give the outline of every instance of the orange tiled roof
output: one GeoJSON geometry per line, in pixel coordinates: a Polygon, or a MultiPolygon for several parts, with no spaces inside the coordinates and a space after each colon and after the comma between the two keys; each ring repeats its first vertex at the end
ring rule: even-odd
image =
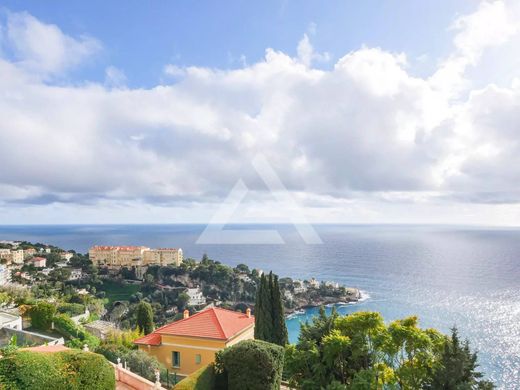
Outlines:
{"type": "Polygon", "coordinates": [[[160,345],[161,341],[161,335],[167,335],[206,338],[222,340],[227,340],[254,324],[254,316],[247,317],[247,315],[243,313],[227,310],[220,308],[209,308],[193,315],[188,318],[171,323],[159,328],[150,334],[134,341],[135,344],[156,345],[160,345]]]}
{"type": "Polygon", "coordinates": [[[124,250],[122,251],[129,250],[134,250],[143,249],[147,247],[139,246],[93,246],[93,247],[89,249],[94,250],[124,250]]]}
{"type": "Polygon", "coordinates": [[[133,341],[136,344],[152,345],[156,346],[161,344],[161,335],[157,333],[154,332],[133,341]]]}

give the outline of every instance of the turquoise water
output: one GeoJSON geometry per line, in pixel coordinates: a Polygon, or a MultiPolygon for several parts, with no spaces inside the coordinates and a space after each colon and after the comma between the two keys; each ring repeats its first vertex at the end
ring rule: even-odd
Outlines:
{"type": "MultiPolygon", "coordinates": [[[[359,310],[379,310],[388,321],[410,315],[419,315],[423,327],[436,327],[446,332],[455,324],[479,352],[482,370],[503,389],[520,388],[520,229],[501,229],[413,226],[372,226],[320,225],[315,227],[323,241],[323,245],[306,245],[291,225],[263,226],[241,225],[242,229],[276,228],[287,243],[283,245],[199,245],[195,243],[204,225],[115,225],[111,226],[0,226],[0,239],[15,239],[46,242],[85,253],[92,244],[132,244],[156,247],[179,246],[184,249],[185,256],[199,258],[205,252],[215,259],[231,265],[242,263],[286,276],[336,281],[366,291],[371,298],[356,305],[339,307],[341,314],[359,310]]],[[[314,308],[305,314],[288,321],[291,341],[296,341],[300,322],[316,313],[314,308]]]]}

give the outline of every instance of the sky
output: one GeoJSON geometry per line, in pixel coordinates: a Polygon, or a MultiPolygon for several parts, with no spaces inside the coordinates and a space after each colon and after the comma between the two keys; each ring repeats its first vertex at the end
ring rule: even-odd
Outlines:
{"type": "Polygon", "coordinates": [[[338,1],[193,2],[3,1],[0,7],[0,224],[276,222],[351,223],[418,223],[520,226],[520,4],[516,1],[338,1]]]}

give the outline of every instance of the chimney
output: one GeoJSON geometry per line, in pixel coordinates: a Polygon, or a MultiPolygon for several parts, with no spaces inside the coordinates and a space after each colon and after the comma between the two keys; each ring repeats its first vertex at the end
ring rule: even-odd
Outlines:
{"type": "Polygon", "coordinates": [[[251,316],[251,310],[252,309],[248,308],[246,310],[246,315],[249,319],[251,316]]]}
{"type": "Polygon", "coordinates": [[[183,313],[183,317],[184,319],[189,318],[189,310],[185,309],[183,313]]]}

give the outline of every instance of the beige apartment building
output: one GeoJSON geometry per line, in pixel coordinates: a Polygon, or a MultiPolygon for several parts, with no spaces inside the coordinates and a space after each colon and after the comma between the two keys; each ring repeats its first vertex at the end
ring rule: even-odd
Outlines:
{"type": "Polygon", "coordinates": [[[0,249],[0,259],[4,259],[5,260],[7,264],[23,264],[24,260],[24,251],[22,250],[0,249]]]}
{"type": "Polygon", "coordinates": [[[183,259],[182,248],[165,248],[153,249],[142,246],[95,246],[89,249],[89,256],[94,265],[98,267],[105,267],[112,269],[124,267],[156,265],[172,265],[179,266],[183,259]]]}

